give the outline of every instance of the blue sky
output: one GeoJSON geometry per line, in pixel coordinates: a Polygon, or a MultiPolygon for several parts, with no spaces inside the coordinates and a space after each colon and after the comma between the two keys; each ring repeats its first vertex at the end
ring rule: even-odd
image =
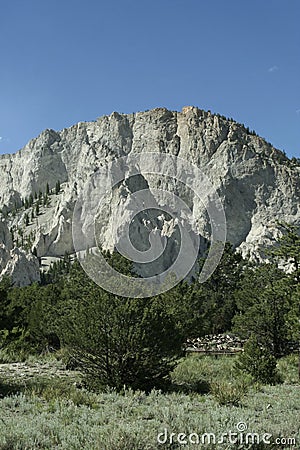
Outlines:
{"type": "Polygon", "coordinates": [[[185,105],[193,105],[225,115],[245,124],[290,156],[300,156],[300,0],[226,0],[147,0],[80,0],[2,0],[0,22],[0,153],[16,151],[46,128],[61,129],[80,121],[93,120],[102,115],[117,111],[127,113],[163,106],[178,111],[185,105]]]}

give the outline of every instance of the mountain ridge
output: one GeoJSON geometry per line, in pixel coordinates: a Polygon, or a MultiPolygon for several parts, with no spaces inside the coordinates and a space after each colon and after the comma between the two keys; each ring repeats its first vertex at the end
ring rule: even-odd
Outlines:
{"type": "MultiPolygon", "coordinates": [[[[103,116],[92,122],[81,122],[60,131],[47,129],[16,153],[0,156],[0,205],[2,209],[2,237],[0,263],[0,275],[11,274],[16,284],[27,284],[39,278],[35,257],[31,254],[34,247],[39,258],[60,257],[65,253],[74,251],[72,241],[72,213],[76,200],[86,181],[100,167],[115,159],[134,153],[158,152],[170,154],[184,159],[200,168],[211,180],[224,206],[227,220],[228,240],[244,254],[250,253],[251,257],[260,259],[263,254],[263,248],[271,244],[279,233],[276,220],[300,225],[299,182],[300,168],[297,161],[290,160],[286,155],[243,125],[217,114],[189,106],[178,112],[161,108],[130,114],[121,114],[114,112],[109,116],[103,116]],[[40,192],[45,193],[48,186],[53,191],[58,180],[63,188],[58,195],[52,194],[50,206],[41,209],[31,225],[24,226],[25,210],[23,205],[25,198],[40,192]],[[31,248],[24,249],[20,244],[18,249],[24,257],[22,269],[15,270],[13,250],[17,247],[15,237],[9,241],[7,230],[10,235],[13,227],[22,229],[25,237],[32,232],[31,248]],[[31,273],[26,282],[20,282],[20,271],[31,273]],[[26,268],[27,259],[30,269],[26,268]]],[[[113,249],[120,236],[110,214],[105,220],[102,245],[107,249],[113,249]]],[[[199,218],[199,225],[195,231],[202,235],[207,234],[206,219],[194,196],[190,198],[191,204],[199,218]]],[[[183,188],[179,183],[173,186],[165,179],[161,185],[164,189],[183,194],[183,188]]],[[[124,188],[115,193],[115,207],[124,199],[124,188]]],[[[153,191],[159,185],[143,173],[144,179],[153,191]]],[[[144,236],[141,219],[136,237],[144,236]]],[[[151,228],[157,225],[155,217],[148,218],[151,228]]],[[[172,255],[166,255],[165,265],[172,255]]]]}

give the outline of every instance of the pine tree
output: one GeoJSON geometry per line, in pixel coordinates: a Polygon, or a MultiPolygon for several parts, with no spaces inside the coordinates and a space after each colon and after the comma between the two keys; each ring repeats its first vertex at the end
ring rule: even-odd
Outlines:
{"type": "Polygon", "coordinates": [[[46,193],[43,198],[43,206],[47,206],[48,202],[48,194],[46,193]]]}
{"type": "MultiPolygon", "coordinates": [[[[198,310],[198,320],[194,321],[196,326],[198,322],[198,335],[201,335],[201,329],[207,334],[216,334],[226,332],[230,330],[232,326],[232,321],[237,309],[235,295],[238,283],[243,277],[244,270],[248,262],[242,258],[241,254],[234,251],[233,247],[230,243],[226,243],[221,260],[213,273],[205,283],[199,283],[195,281],[188,291],[190,291],[191,301],[194,301],[194,310],[198,310]]],[[[199,262],[200,270],[206,259],[202,258],[199,262]]]]}
{"type": "Polygon", "coordinates": [[[252,335],[247,342],[244,347],[244,352],[240,354],[240,355],[236,364],[236,368],[250,374],[254,379],[255,381],[260,382],[266,384],[275,384],[281,381],[276,367],[277,363],[276,359],[269,350],[269,349],[259,342],[258,338],[254,335],[252,335]]]}
{"type": "Polygon", "coordinates": [[[277,246],[271,250],[271,255],[277,262],[284,261],[285,264],[291,265],[293,270],[292,275],[296,284],[300,284],[300,227],[299,227],[285,223],[279,223],[282,232],[282,236],[278,239],[277,246]]]}
{"type": "Polygon", "coordinates": [[[62,339],[69,347],[74,358],[85,375],[88,386],[96,388],[107,386],[122,390],[125,386],[146,391],[150,390],[154,387],[161,387],[176,364],[176,360],[182,353],[182,336],[173,317],[169,315],[158,298],[147,299],[121,298],[106,292],[90,280],[75,262],[72,267],[70,276],[66,279],[64,291],[68,300],[68,306],[64,305],[64,312],[61,316],[62,323],[61,327],[62,339]]]}
{"type": "Polygon", "coordinates": [[[55,189],[55,193],[56,195],[59,194],[61,186],[59,179],[56,183],[55,189]]]}
{"type": "Polygon", "coordinates": [[[29,224],[29,216],[27,212],[24,216],[24,220],[25,226],[28,226],[29,224]]]}
{"type": "Polygon", "coordinates": [[[274,265],[270,264],[265,264],[255,267],[249,267],[245,273],[239,288],[235,294],[237,305],[239,311],[234,318],[234,330],[247,339],[251,335],[255,336],[271,353],[276,358],[289,353],[288,331],[289,327],[288,321],[288,317],[291,307],[291,290],[289,285],[289,281],[286,275],[274,265]]]}
{"type": "Polygon", "coordinates": [[[29,197],[29,202],[28,203],[29,207],[33,205],[33,201],[34,201],[32,193],[31,193],[29,197]]]}

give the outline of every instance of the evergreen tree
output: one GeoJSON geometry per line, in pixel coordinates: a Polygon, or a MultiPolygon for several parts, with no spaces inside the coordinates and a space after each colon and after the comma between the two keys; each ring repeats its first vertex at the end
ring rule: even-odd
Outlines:
{"type": "Polygon", "coordinates": [[[9,278],[8,277],[4,277],[0,282],[0,330],[4,330],[10,327],[7,309],[9,304],[8,294],[9,290],[11,287],[11,282],[9,278]]]}
{"type": "Polygon", "coordinates": [[[34,201],[32,193],[31,193],[29,197],[28,204],[29,207],[33,205],[33,201],[34,201]]]}
{"type": "Polygon", "coordinates": [[[68,300],[68,306],[64,303],[64,309],[60,315],[63,321],[61,328],[63,340],[69,347],[74,358],[85,375],[88,386],[97,388],[107,386],[121,390],[125,386],[148,391],[154,387],[161,387],[166,380],[177,359],[181,354],[182,336],[172,317],[168,314],[158,298],[148,299],[128,299],[115,296],[103,290],[90,280],[75,262],[72,268],[71,273],[64,290],[64,294],[68,300]]]}
{"type": "Polygon", "coordinates": [[[268,348],[261,344],[256,336],[252,335],[247,342],[244,347],[244,352],[240,354],[240,355],[236,364],[237,369],[250,374],[256,382],[260,382],[266,384],[275,384],[281,381],[277,370],[277,363],[276,359],[269,350],[268,348]]]}
{"type": "Polygon", "coordinates": [[[55,193],[56,195],[59,194],[61,187],[61,185],[59,179],[56,183],[55,188],[55,193]]]}
{"type": "Polygon", "coordinates": [[[45,194],[43,197],[43,206],[47,206],[49,197],[48,198],[48,194],[45,194]]]}
{"type": "MultiPolygon", "coordinates": [[[[194,305],[192,310],[197,312],[198,320],[195,320],[195,325],[198,321],[198,335],[203,334],[212,334],[222,333],[231,329],[233,317],[237,311],[235,292],[238,287],[238,283],[243,279],[245,267],[249,263],[242,258],[241,254],[235,252],[231,244],[226,243],[221,260],[213,273],[205,283],[198,283],[197,280],[191,286],[189,292],[190,300],[194,305]]],[[[200,262],[200,271],[205,261],[204,257],[200,262]]]]}
{"type": "Polygon", "coordinates": [[[245,273],[239,289],[235,295],[239,312],[235,316],[234,321],[235,325],[234,330],[247,339],[251,334],[256,337],[275,357],[279,357],[289,352],[288,337],[288,318],[291,308],[291,289],[289,285],[289,281],[285,274],[274,265],[268,264],[264,264],[259,266],[247,269],[245,273]]]}
{"type": "Polygon", "coordinates": [[[27,212],[24,216],[24,220],[25,226],[28,226],[29,224],[29,216],[27,212]]]}
{"type": "Polygon", "coordinates": [[[292,276],[294,279],[295,284],[300,284],[300,227],[299,227],[285,223],[280,223],[281,230],[283,234],[278,240],[276,245],[270,252],[272,257],[278,262],[282,261],[287,265],[291,266],[292,270],[292,276]]]}
{"type": "MultiPolygon", "coordinates": [[[[300,240],[298,228],[287,224],[281,224],[283,235],[269,252],[273,264],[265,264],[247,269],[236,295],[239,312],[236,316],[234,329],[246,337],[252,334],[276,357],[289,353],[293,348],[292,343],[299,334],[299,310],[300,290],[299,286],[300,240]],[[288,274],[277,268],[278,263],[289,265],[290,270],[288,274]]],[[[299,363],[299,376],[300,374],[300,361],[299,363]]]]}
{"type": "Polygon", "coordinates": [[[278,240],[277,246],[271,251],[271,255],[277,263],[285,263],[288,267],[292,269],[289,274],[290,282],[292,286],[292,301],[291,310],[289,314],[290,334],[294,339],[297,335],[299,342],[299,369],[298,371],[300,379],[300,342],[299,338],[300,332],[300,227],[286,223],[279,223],[282,232],[282,236],[278,240]]]}

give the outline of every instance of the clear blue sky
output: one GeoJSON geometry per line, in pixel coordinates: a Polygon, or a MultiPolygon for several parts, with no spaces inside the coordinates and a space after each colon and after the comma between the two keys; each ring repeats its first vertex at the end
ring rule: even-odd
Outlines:
{"type": "Polygon", "coordinates": [[[184,105],[193,105],[225,115],[245,124],[289,155],[300,157],[300,0],[213,0],[85,0],[1,0],[0,29],[1,64],[0,73],[0,153],[16,151],[46,128],[61,129],[80,121],[88,121],[113,111],[129,113],[161,106],[180,111],[184,105]]]}

